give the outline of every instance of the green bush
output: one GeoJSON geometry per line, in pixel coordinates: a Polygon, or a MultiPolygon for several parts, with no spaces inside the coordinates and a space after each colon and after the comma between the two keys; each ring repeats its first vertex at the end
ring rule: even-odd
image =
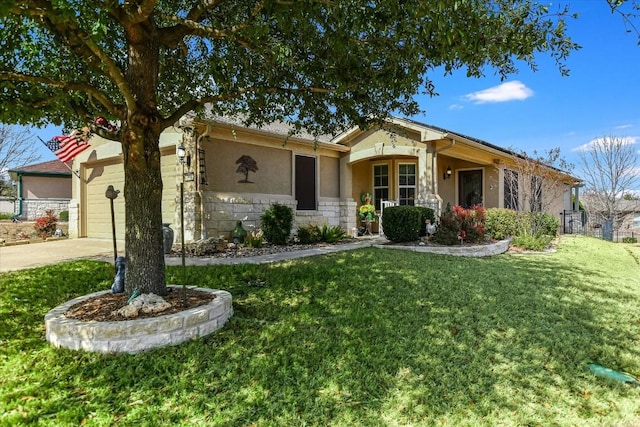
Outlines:
{"type": "Polygon", "coordinates": [[[69,212],[68,210],[64,210],[59,213],[59,220],[63,222],[68,222],[69,218],[69,212]]]}
{"type": "Polygon", "coordinates": [[[494,239],[499,240],[510,237],[527,236],[535,236],[533,237],[547,236],[556,237],[560,223],[558,218],[546,212],[518,212],[508,209],[491,208],[486,211],[486,231],[488,236],[494,239]]]}
{"type": "Polygon", "coordinates": [[[555,237],[557,236],[560,223],[558,218],[546,212],[538,212],[534,213],[529,213],[530,223],[532,226],[533,235],[538,236],[548,236],[555,237]]]}
{"type": "Polygon", "coordinates": [[[486,234],[491,238],[497,240],[501,240],[518,234],[518,215],[516,211],[509,209],[495,208],[491,208],[486,210],[486,234]]]}
{"type": "Polygon", "coordinates": [[[553,239],[553,237],[548,235],[535,236],[527,235],[519,236],[513,238],[511,243],[516,246],[522,249],[536,251],[542,251],[546,249],[549,245],[553,239]]]}
{"type": "Polygon", "coordinates": [[[303,244],[311,244],[316,243],[320,240],[319,233],[319,228],[315,225],[307,225],[309,226],[299,228],[297,233],[298,243],[303,244]]]}
{"type": "Polygon", "coordinates": [[[245,247],[252,248],[261,248],[263,245],[264,239],[262,231],[253,232],[253,231],[248,233],[248,234],[245,238],[244,243],[245,247]]]}
{"type": "Polygon", "coordinates": [[[0,213],[0,220],[5,220],[12,219],[14,216],[14,214],[12,213],[0,213]]]}
{"type": "Polygon", "coordinates": [[[291,233],[293,218],[293,212],[291,208],[287,206],[276,203],[265,211],[261,217],[262,229],[265,239],[271,243],[277,245],[285,245],[287,242],[291,233]]]}
{"type": "Polygon", "coordinates": [[[319,229],[319,241],[329,243],[334,243],[343,239],[346,237],[346,232],[339,226],[334,226],[332,227],[325,223],[322,228],[319,229]]]}
{"type": "Polygon", "coordinates": [[[622,239],[622,243],[629,243],[633,244],[637,243],[637,238],[635,237],[625,237],[622,239]]]}
{"type": "Polygon", "coordinates": [[[384,209],[384,214],[382,217],[382,224],[385,236],[393,242],[400,242],[415,241],[419,239],[419,235],[423,224],[421,210],[413,206],[392,206],[384,209]]]}
{"type": "Polygon", "coordinates": [[[321,228],[313,224],[307,225],[309,226],[299,228],[297,235],[298,243],[305,244],[311,244],[319,242],[334,243],[345,238],[347,234],[340,226],[330,226],[325,222],[321,228]]]}

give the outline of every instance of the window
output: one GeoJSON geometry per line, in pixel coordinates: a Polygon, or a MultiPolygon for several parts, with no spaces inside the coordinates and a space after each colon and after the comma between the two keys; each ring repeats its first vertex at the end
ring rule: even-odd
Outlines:
{"type": "Polygon", "coordinates": [[[519,209],[518,198],[518,184],[519,176],[518,172],[510,169],[504,169],[504,208],[508,209],[517,210],[519,209]]]}
{"type": "Polygon", "coordinates": [[[307,156],[295,155],[295,197],[297,201],[297,210],[316,210],[316,158],[307,156]]]}
{"type": "Polygon", "coordinates": [[[399,164],[398,180],[399,200],[399,205],[409,205],[413,206],[415,204],[416,184],[416,164],[399,164]]]}
{"type": "Polygon", "coordinates": [[[635,228],[640,228],[640,214],[639,212],[635,212],[633,215],[633,223],[632,227],[635,228]]]}
{"type": "Polygon", "coordinates": [[[376,210],[380,210],[381,206],[381,200],[389,200],[389,174],[388,170],[389,168],[387,164],[380,164],[378,165],[374,165],[374,204],[376,210]]]}
{"type": "Polygon", "coordinates": [[[542,212],[542,191],[543,181],[542,177],[538,176],[531,176],[531,201],[530,212],[542,212]]]}

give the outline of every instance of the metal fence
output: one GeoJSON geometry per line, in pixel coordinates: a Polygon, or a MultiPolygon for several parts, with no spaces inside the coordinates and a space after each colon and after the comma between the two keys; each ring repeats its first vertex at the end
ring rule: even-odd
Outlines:
{"type": "Polygon", "coordinates": [[[579,234],[602,239],[614,242],[621,242],[626,238],[639,238],[638,233],[627,229],[614,228],[612,220],[605,220],[601,222],[590,221],[585,211],[578,211],[564,210],[562,216],[562,230],[564,234],[579,234]]]}

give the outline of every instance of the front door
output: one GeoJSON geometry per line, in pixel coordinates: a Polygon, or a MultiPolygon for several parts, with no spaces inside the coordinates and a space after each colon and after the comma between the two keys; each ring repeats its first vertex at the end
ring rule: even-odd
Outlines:
{"type": "Polygon", "coordinates": [[[465,208],[471,208],[476,205],[481,205],[483,201],[482,186],[483,171],[481,169],[477,170],[467,170],[458,172],[458,189],[459,205],[465,208]]]}

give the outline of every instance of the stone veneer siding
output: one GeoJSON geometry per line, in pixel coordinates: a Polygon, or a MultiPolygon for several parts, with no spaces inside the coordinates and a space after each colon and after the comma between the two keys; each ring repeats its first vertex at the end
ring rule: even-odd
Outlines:
{"type": "Polygon", "coordinates": [[[68,210],[69,208],[69,199],[26,199],[22,201],[22,214],[21,218],[27,220],[34,220],[39,217],[45,216],[47,208],[53,210],[55,215],[59,215],[61,211],[68,210]]]}
{"type": "Polygon", "coordinates": [[[206,237],[217,237],[222,236],[229,237],[238,220],[242,221],[243,227],[249,232],[260,228],[260,216],[276,202],[290,207],[294,212],[293,231],[313,223],[321,226],[325,223],[331,226],[340,226],[348,233],[356,224],[356,202],[350,201],[342,201],[330,198],[320,198],[317,211],[296,211],[296,201],[292,198],[264,195],[234,195],[211,192],[202,192],[203,217],[204,227],[206,231],[206,237]]]}
{"type": "MultiPolygon", "coordinates": [[[[211,293],[217,296],[210,303],[177,313],[147,318],[105,322],[87,322],[69,318],[64,315],[73,305],[110,292],[109,290],[94,293],[71,300],[51,310],[45,317],[46,338],[53,346],[101,353],[134,353],[159,347],[178,344],[189,340],[208,335],[223,327],[233,313],[231,293],[225,291],[202,288],[195,288],[200,291],[211,293]]],[[[174,292],[180,292],[180,288],[174,288],[174,292]]]]}

